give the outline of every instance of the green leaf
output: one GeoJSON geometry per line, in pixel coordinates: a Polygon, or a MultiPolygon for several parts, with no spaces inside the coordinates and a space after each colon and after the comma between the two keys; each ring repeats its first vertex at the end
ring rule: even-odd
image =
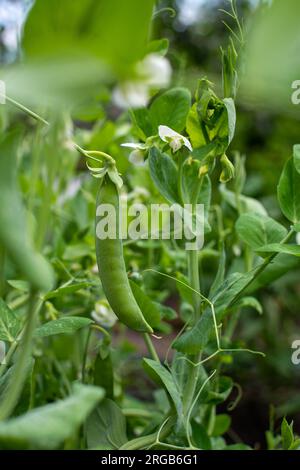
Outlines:
{"type": "Polygon", "coordinates": [[[87,287],[91,286],[91,282],[78,282],[80,283],[72,284],[65,286],[59,287],[59,288],[49,292],[44,296],[44,299],[47,300],[58,297],[60,297],[77,292],[78,291],[87,287]]]}
{"type": "Polygon", "coordinates": [[[19,280],[8,280],[7,283],[15,289],[20,291],[23,292],[29,292],[30,290],[30,285],[27,281],[19,280]]]}
{"type": "Polygon", "coordinates": [[[235,106],[234,102],[232,98],[226,98],[222,101],[225,105],[227,111],[228,119],[228,145],[231,143],[234,137],[236,124],[236,113],[235,106]]]}
{"type": "Polygon", "coordinates": [[[103,398],[104,393],[101,389],[91,386],[78,385],[74,388],[74,392],[70,397],[52,404],[45,405],[16,418],[13,418],[6,422],[0,423],[0,448],[5,449],[56,449],[67,439],[73,436],[99,401],[103,398]]]}
{"type": "MultiPolygon", "coordinates": [[[[228,277],[210,299],[214,306],[217,322],[220,322],[224,316],[228,308],[233,305],[235,300],[239,295],[255,277],[259,267],[247,273],[233,273],[228,277]]],[[[208,342],[213,331],[214,325],[212,311],[210,307],[207,307],[198,321],[191,329],[187,331],[174,342],[174,348],[179,351],[188,354],[195,354],[202,350],[208,342]]]]}
{"type": "Polygon", "coordinates": [[[281,429],[282,445],[284,450],[289,450],[294,440],[293,427],[293,422],[289,425],[286,419],[287,418],[284,418],[281,425],[281,429]]]}
{"type": "Polygon", "coordinates": [[[91,319],[83,317],[76,317],[66,316],[46,323],[36,329],[34,335],[36,337],[45,337],[60,334],[73,334],[78,330],[84,328],[94,322],[91,319]]]}
{"type": "Polygon", "coordinates": [[[176,410],[179,419],[183,418],[182,417],[182,404],[181,400],[180,393],[174,380],[170,372],[162,365],[158,362],[151,359],[143,358],[143,365],[146,371],[151,378],[160,386],[165,389],[169,398],[170,398],[176,410]]]}
{"type": "Polygon", "coordinates": [[[16,339],[21,328],[21,322],[19,317],[8,307],[4,301],[0,297],[0,340],[9,342],[13,342],[16,339]]]}
{"type": "Polygon", "coordinates": [[[233,386],[233,382],[231,378],[226,376],[222,376],[218,379],[218,383],[217,388],[213,389],[213,388],[209,390],[206,397],[205,398],[205,403],[216,405],[223,403],[229,396],[232,390],[233,386]]]}
{"type": "Polygon", "coordinates": [[[179,272],[176,273],[176,279],[180,282],[176,282],[176,286],[180,295],[181,299],[187,302],[188,304],[193,305],[193,295],[194,297],[193,291],[189,288],[189,284],[190,284],[188,279],[183,273],[179,272]]]}
{"type": "Polygon", "coordinates": [[[153,129],[153,126],[150,119],[150,114],[148,109],[146,108],[140,108],[131,111],[131,117],[134,124],[137,129],[138,134],[141,140],[146,140],[146,138],[152,135],[157,131],[153,129]]]}
{"type": "Polygon", "coordinates": [[[63,259],[66,260],[70,261],[77,260],[84,257],[89,256],[91,256],[91,250],[89,246],[87,244],[83,243],[79,243],[77,244],[71,244],[67,246],[63,254],[63,259]]]}
{"type": "Polygon", "coordinates": [[[229,415],[224,414],[220,414],[215,417],[214,427],[211,435],[214,437],[220,436],[227,432],[230,427],[231,423],[231,419],[229,415]]]}
{"type": "Polygon", "coordinates": [[[173,320],[177,318],[177,312],[172,308],[168,306],[161,304],[157,302],[154,302],[154,303],[159,311],[162,319],[171,320],[173,320]]]}
{"type": "MultiPolygon", "coordinates": [[[[251,212],[264,215],[267,215],[266,209],[263,206],[258,200],[240,194],[239,198],[242,212],[251,212]]],[[[225,185],[220,185],[219,188],[221,195],[225,202],[226,202],[233,208],[237,210],[238,209],[237,204],[237,199],[235,193],[227,189],[225,185]]]]}
{"type": "Polygon", "coordinates": [[[115,402],[109,399],[105,399],[93,412],[87,419],[86,428],[86,432],[87,444],[89,449],[94,449],[107,450],[118,449],[128,441],[126,433],[126,422],[121,410],[115,402]]]}
{"type": "Polygon", "coordinates": [[[161,39],[153,40],[148,44],[147,49],[147,53],[157,53],[163,55],[163,56],[167,54],[169,47],[169,41],[167,38],[163,38],[161,39]]]}
{"type": "Polygon", "coordinates": [[[211,450],[211,442],[206,430],[205,426],[200,423],[193,421],[191,425],[192,429],[192,436],[194,444],[198,448],[204,450],[211,450]]]}
{"type": "Polygon", "coordinates": [[[194,149],[196,149],[204,146],[208,143],[205,138],[199,119],[199,117],[197,107],[197,103],[194,103],[192,107],[191,107],[187,117],[186,125],[186,129],[191,142],[194,149]]]}
{"type": "Polygon", "coordinates": [[[154,0],[129,0],[125,2],[121,0],[63,0],[36,0],[33,5],[24,27],[22,50],[25,52],[21,63],[7,69],[2,77],[8,83],[7,93],[20,101],[36,105],[46,104],[61,108],[67,103],[79,102],[96,94],[100,86],[116,75],[119,79],[130,78],[133,74],[133,64],[144,57],[147,47],[154,4],[154,0]]]}
{"type": "Polygon", "coordinates": [[[261,246],[282,241],[283,238],[287,235],[287,231],[284,226],[283,226],[273,219],[267,216],[261,214],[247,213],[240,216],[236,223],[236,230],[241,240],[254,249],[260,248],[261,246]]]}
{"type": "Polygon", "coordinates": [[[299,190],[300,184],[300,175],[296,169],[294,163],[294,159],[289,159],[286,164],[281,175],[278,186],[277,191],[278,199],[280,207],[282,211],[286,218],[295,224],[300,221],[300,194],[299,190]]]}
{"type": "Polygon", "coordinates": [[[218,270],[216,276],[212,285],[211,284],[210,292],[210,296],[212,297],[216,291],[217,291],[224,281],[226,264],[226,252],[223,245],[222,245],[222,249],[220,255],[220,260],[218,266],[218,270]]]}
{"type": "Polygon", "coordinates": [[[238,310],[245,307],[249,308],[249,307],[254,309],[255,310],[260,314],[264,313],[263,312],[263,308],[261,304],[255,297],[247,296],[241,299],[234,304],[234,310],[238,310]]]}
{"type": "Polygon", "coordinates": [[[138,0],[127,0],[125,5],[121,0],[111,0],[107,2],[103,0],[65,0],[61,2],[57,0],[37,0],[30,13],[24,29],[23,42],[26,57],[34,58],[49,57],[69,57],[73,54],[80,56],[93,56],[103,59],[115,67],[125,69],[129,65],[142,58],[146,50],[147,41],[154,2],[150,0],[145,0],[142,6],[138,0]],[[67,16],[68,22],[64,22],[67,16]]]}
{"type": "Polygon", "coordinates": [[[294,165],[298,173],[300,173],[300,145],[298,144],[293,146],[293,157],[294,165]]]}
{"type": "Polygon", "coordinates": [[[274,244],[269,244],[261,247],[258,249],[256,249],[256,252],[260,254],[263,253],[268,253],[266,254],[275,253],[282,253],[291,255],[299,257],[300,255],[300,245],[285,244],[273,243],[274,244]]]}
{"type": "Polygon", "coordinates": [[[178,177],[177,167],[171,157],[165,153],[160,152],[156,147],[152,147],[149,153],[149,165],[151,177],[160,193],[166,199],[171,203],[178,203],[179,198],[177,185],[178,177]]]}
{"type": "Polygon", "coordinates": [[[300,265],[300,260],[299,258],[284,254],[278,254],[271,264],[269,264],[265,270],[260,274],[257,277],[251,284],[251,286],[246,290],[247,294],[252,293],[263,287],[268,285],[285,275],[287,272],[291,272],[294,270],[299,269],[300,265]]]}
{"type": "Polygon", "coordinates": [[[154,328],[159,326],[160,320],[160,311],[152,300],[143,291],[136,283],[130,280],[130,285],[134,296],[136,301],[142,312],[144,317],[149,325],[154,328]]]}
{"type": "Polygon", "coordinates": [[[180,133],[185,128],[187,116],[191,105],[191,95],[188,89],[178,87],[167,91],[156,98],[150,107],[150,119],[155,132],[158,132],[158,128],[161,124],[167,126],[180,133]]]}

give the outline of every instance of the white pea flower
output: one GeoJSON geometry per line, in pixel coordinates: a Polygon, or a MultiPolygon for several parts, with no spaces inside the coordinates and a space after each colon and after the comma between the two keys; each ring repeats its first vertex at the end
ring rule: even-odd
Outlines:
{"type": "Polygon", "coordinates": [[[103,300],[96,302],[95,306],[95,310],[91,311],[91,316],[95,322],[102,326],[106,328],[112,328],[115,324],[117,320],[117,317],[109,305],[107,301],[103,300]]]}
{"type": "Polygon", "coordinates": [[[150,53],[143,60],[137,63],[136,68],[136,78],[131,81],[127,81],[122,83],[115,88],[112,95],[112,99],[117,106],[124,109],[131,108],[138,108],[147,106],[150,96],[150,92],[152,88],[158,88],[167,87],[170,82],[172,71],[169,61],[158,54],[150,53]]]}
{"type": "Polygon", "coordinates": [[[164,125],[160,125],[158,130],[159,134],[159,136],[163,141],[168,143],[174,154],[176,152],[184,146],[190,150],[192,152],[193,149],[191,144],[189,140],[169,127],[164,125]]]}
{"type": "Polygon", "coordinates": [[[138,143],[124,143],[120,146],[133,149],[129,156],[129,161],[133,164],[137,166],[143,166],[145,163],[145,150],[147,149],[147,145],[146,144],[138,143]]]}
{"type": "Polygon", "coordinates": [[[5,362],[5,358],[6,352],[5,343],[4,341],[0,341],[0,364],[4,364],[5,362]]]}
{"type": "Polygon", "coordinates": [[[117,86],[113,91],[112,98],[115,105],[122,109],[134,108],[138,108],[147,106],[149,98],[148,86],[144,83],[140,82],[125,82],[117,86]]]}
{"type": "Polygon", "coordinates": [[[158,54],[152,53],[146,56],[143,61],[139,62],[136,68],[139,75],[144,78],[144,82],[151,87],[167,87],[170,83],[172,72],[171,66],[168,60],[164,57],[158,54]]]}

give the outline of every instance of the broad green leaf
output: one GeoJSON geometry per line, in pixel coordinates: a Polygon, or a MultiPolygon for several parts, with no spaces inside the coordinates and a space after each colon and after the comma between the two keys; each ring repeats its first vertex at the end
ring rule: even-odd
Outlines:
{"type": "Polygon", "coordinates": [[[155,328],[159,325],[160,321],[160,311],[152,300],[143,291],[136,283],[130,280],[130,285],[134,296],[136,301],[142,312],[144,317],[149,325],[155,328]]]}
{"type": "Polygon", "coordinates": [[[236,230],[241,240],[254,249],[260,248],[261,246],[282,241],[287,234],[287,229],[283,226],[273,219],[267,216],[263,216],[262,214],[246,213],[240,216],[236,223],[236,230]]]}
{"type": "Polygon", "coordinates": [[[18,417],[10,419],[9,421],[0,423],[0,448],[5,449],[31,449],[35,450],[42,449],[56,449],[67,439],[72,437],[83,423],[89,414],[97,404],[103,397],[104,393],[100,388],[84,385],[78,385],[74,388],[74,392],[70,397],[52,404],[45,405],[18,417]]]}
{"type": "Polygon", "coordinates": [[[285,244],[273,243],[274,244],[270,244],[263,246],[256,250],[257,253],[268,253],[266,254],[275,253],[282,253],[300,257],[300,245],[285,244]]]}
{"type": "Polygon", "coordinates": [[[294,165],[298,173],[300,173],[300,145],[298,144],[293,146],[293,155],[294,165]]]}
{"type": "Polygon", "coordinates": [[[79,282],[79,283],[67,285],[68,286],[63,286],[56,289],[47,293],[44,297],[45,301],[53,298],[60,297],[70,294],[74,293],[80,290],[90,286],[92,284],[89,282],[79,282]]]}
{"type": "Polygon", "coordinates": [[[149,165],[151,177],[160,193],[164,197],[171,203],[178,203],[179,198],[177,180],[178,182],[178,175],[177,168],[174,162],[168,154],[160,152],[156,147],[152,147],[150,151],[149,156],[149,165]]]}
{"type": "Polygon", "coordinates": [[[293,422],[289,425],[286,419],[287,418],[284,418],[281,425],[281,432],[282,442],[282,446],[284,450],[289,450],[294,440],[293,427],[293,422]]]}
{"type": "Polygon", "coordinates": [[[288,272],[292,272],[294,270],[299,269],[300,265],[300,259],[297,257],[279,253],[273,261],[267,267],[262,273],[258,275],[256,279],[254,280],[246,291],[247,294],[252,293],[270,284],[283,276],[288,272]]]}
{"type": "Polygon", "coordinates": [[[227,111],[228,119],[228,146],[232,141],[235,133],[236,119],[236,113],[235,106],[234,102],[232,98],[226,98],[222,101],[225,105],[227,111]]]}
{"type": "Polygon", "coordinates": [[[193,421],[191,425],[192,429],[192,437],[194,445],[198,448],[202,450],[211,450],[211,441],[207,433],[206,427],[203,425],[195,421],[193,421]]]}
{"type": "Polygon", "coordinates": [[[227,432],[230,427],[231,423],[231,419],[229,415],[225,414],[220,414],[215,417],[214,427],[211,435],[214,437],[220,436],[227,432]]]}
{"type": "Polygon", "coordinates": [[[21,321],[19,317],[10,309],[4,301],[0,297],[0,340],[9,342],[13,342],[16,339],[21,328],[21,321]]]}
{"type": "Polygon", "coordinates": [[[191,105],[191,95],[188,89],[179,87],[168,90],[156,98],[151,105],[149,112],[151,122],[154,129],[158,132],[158,128],[161,124],[167,126],[180,133],[185,128],[187,116],[191,105]]]}
{"type": "Polygon", "coordinates": [[[277,190],[278,200],[282,211],[286,218],[295,224],[300,221],[300,194],[299,190],[300,184],[300,174],[296,169],[294,164],[294,160],[292,158],[287,161],[280,178],[277,190]]]}
{"type": "Polygon", "coordinates": [[[149,110],[146,108],[140,108],[138,109],[132,110],[131,113],[132,120],[137,129],[138,134],[141,140],[146,140],[146,138],[152,135],[158,130],[154,129],[152,123],[151,123],[149,110]]]}
{"type": "Polygon", "coordinates": [[[121,410],[115,402],[109,399],[105,399],[92,413],[88,418],[86,425],[86,435],[88,448],[92,449],[109,450],[118,449],[128,441],[126,433],[126,422],[121,410]]]}
{"type": "Polygon", "coordinates": [[[91,319],[83,317],[76,317],[66,316],[46,323],[36,329],[34,335],[36,337],[45,337],[60,334],[72,334],[76,332],[76,331],[89,325],[94,322],[91,319]]]}
{"type": "MultiPolygon", "coordinates": [[[[264,215],[267,215],[266,209],[263,206],[258,200],[242,195],[240,195],[240,201],[242,212],[251,212],[264,215]]],[[[237,210],[237,202],[235,193],[227,189],[225,185],[220,185],[219,189],[222,197],[230,206],[237,210]]]]}
{"type": "Polygon", "coordinates": [[[127,0],[125,4],[120,0],[111,0],[107,2],[103,0],[65,0],[61,2],[57,0],[36,0],[35,4],[30,13],[25,25],[23,40],[23,46],[26,57],[39,59],[43,57],[51,58],[56,57],[66,58],[74,55],[78,57],[93,56],[103,59],[118,69],[127,67],[144,56],[146,48],[153,6],[154,2],[150,0],[144,0],[143,5],[137,0],[127,0]]]}
{"type": "Polygon", "coordinates": [[[162,365],[158,362],[151,359],[143,358],[143,365],[146,371],[151,378],[160,386],[165,389],[175,408],[179,419],[183,418],[182,417],[182,404],[181,400],[180,393],[174,380],[170,372],[162,365]]]}
{"type": "Polygon", "coordinates": [[[116,76],[120,79],[129,78],[133,75],[133,64],[138,60],[142,59],[146,52],[154,4],[154,0],[129,0],[125,2],[121,0],[64,0],[36,0],[25,23],[22,44],[24,53],[21,62],[5,70],[2,77],[7,83],[7,94],[30,105],[48,104],[60,108],[67,103],[82,102],[83,99],[94,95],[99,91],[99,87],[116,76]]]}

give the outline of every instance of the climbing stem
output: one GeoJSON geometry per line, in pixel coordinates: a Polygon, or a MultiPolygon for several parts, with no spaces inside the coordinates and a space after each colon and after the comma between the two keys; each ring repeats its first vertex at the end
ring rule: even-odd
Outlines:
{"type": "Polygon", "coordinates": [[[31,292],[29,299],[27,319],[24,331],[20,343],[17,357],[8,387],[0,406],[0,421],[8,418],[13,411],[21,394],[28,368],[28,363],[30,358],[32,346],[32,339],[37,315],[42,305],[42,301],[40,299],[36,300],[36,292],[31,292]]]}

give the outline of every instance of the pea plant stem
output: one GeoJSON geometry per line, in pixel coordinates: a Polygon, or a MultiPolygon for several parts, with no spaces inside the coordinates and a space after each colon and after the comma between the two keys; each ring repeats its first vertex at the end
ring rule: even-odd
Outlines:
{"type": "MultiPolygon", "coordinates": [[[[183,396],[183,404],[184,414],[187,415],[193,400],[197,384],[199,369],[199,367],[195,367],[190,364],[187,367],[188,377],[186,385],[183,396]]],[[[190,250],[187,255],[188,259],[188,270],[190,285],[195,291],[200,292],[199,268],[198,257],[198,251],[194,250],[190,250]]],[[[193,294],[194,310],[194,322],[196,322],[200,314],[200,301],[199,296],[193,294]]],[[[189,360],[197,363],[199,360],[199,354],[189,356],[189,360]]]]}
{"type": "Polygon", "coordinates": [[[15,100],[11,98],[6,95],[5,97],[6,101],[13,105],[25,113],[30,116],[34,119],[46,125],[49,125],[49,123],[43,118],[22,104],[15,100]]]}
{"type": "Polygon", "coordinates": [[[149,352],[149,353],[153,360],[160,362],[159,356],[158,355],[156,351],[152,341],[148,333],[144,333],[143,335],[145,343],[149,352]]]}
{"type": "Polygon", "coordinates": [[[11,378],[10,382],[9,382],[7,391],[0,406],[0,421],[8,418],[11,414],[15,407],[21,393],[26,374],[28,359],[29,361],[32,345],[32,339],[37,315],[42,305],[42,301],[39,298],[36,302],[36,293],[32,292],[29,299],[27,320],[23,335],[21,339],[17,358],[11,378]]]}
{"type": "Polygon", "coordinates": [[[160,443],[158,439],[163,439],[167,437],[173,429],[176,421],[175,417],[170,416],[166,421],[165,424],[160,431],[159,436],[158,436],[157,432],[151,434],[146,436],[139,437],[128,442],[121,446],[119,450],[131,450],[146,449],[160,443]]]}
{"type": "Polygon", "coordinates": [[[11,343],[6,355],[5,356],[5,357],[1,363],[0,368],[0,378],[5,372],[17,347],[18,343],[18,341],[16,340],[11,343]]]}

